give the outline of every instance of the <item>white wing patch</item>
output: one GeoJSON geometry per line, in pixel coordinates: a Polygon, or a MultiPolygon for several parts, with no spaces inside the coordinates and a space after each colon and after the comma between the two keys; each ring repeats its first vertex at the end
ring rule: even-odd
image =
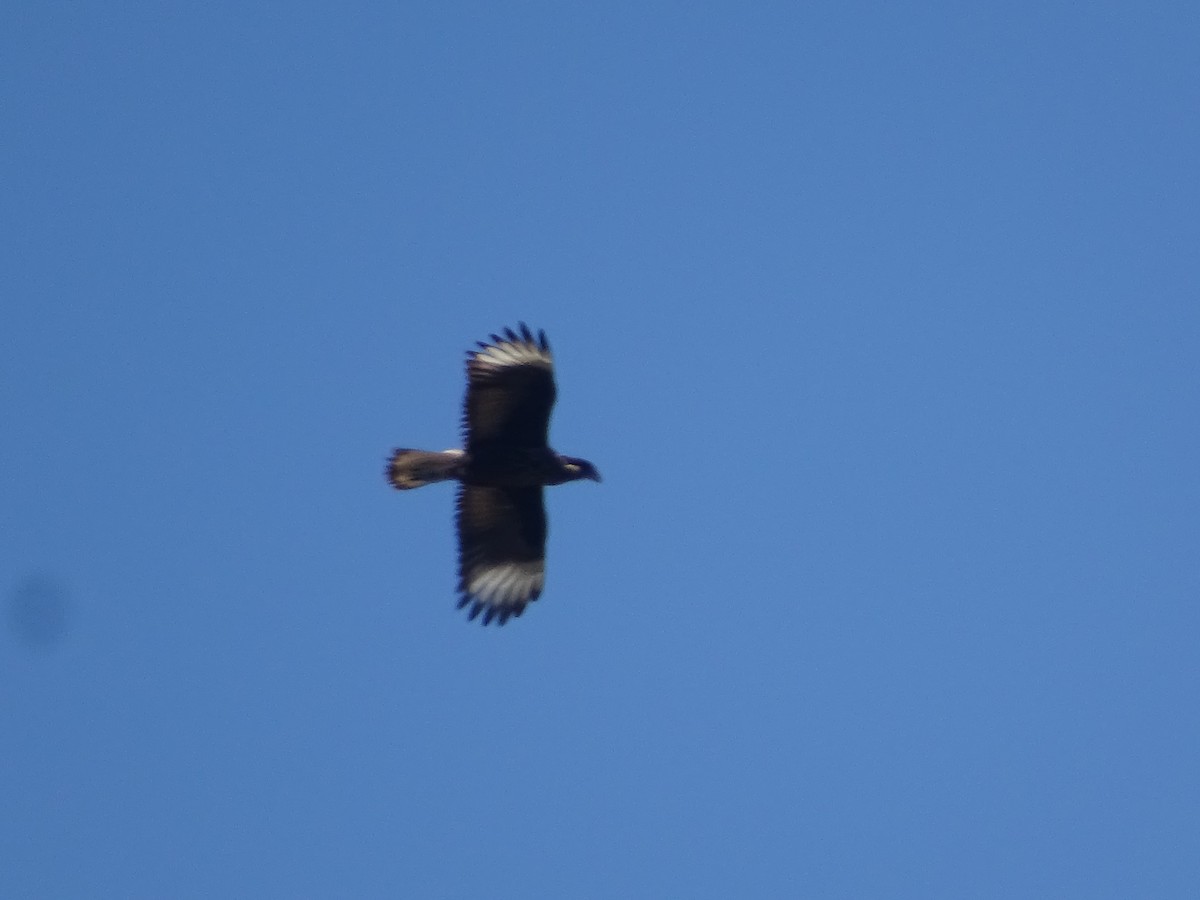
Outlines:
{"type": "Polygon", "coordinates": [[[536,598],[541,592],[544,582],[544,565],[539,562],[514,562],[491,566],[472,572],[466,584],[466,593],[486,604],[494,606],[506,606],[524,603],[536,598]]]}
{"type": "Polygon", "coordinates": [[[471,352],[472,367],[484,370],[530,365],[548,369],[553,368],[553,358],[544,333],[539,331],[536,337],[522,322],[520,334],[507,329],[503,336],[491,334],[492,344],[479,343],[480,349],[471,352]]]}
{"type": "Polygon", "coordinates": [[[473,569],[465,579],[462,590],[463,599],[459,606],[464,606],[473,601],[470,618],[474,618],[483,610],[485,623],[497,616],[502,623],[512,615],[520,615],[527,603],[537,599],[544,586],[544,564],[541,560],[529,562],[509,562],[473,569]]]}

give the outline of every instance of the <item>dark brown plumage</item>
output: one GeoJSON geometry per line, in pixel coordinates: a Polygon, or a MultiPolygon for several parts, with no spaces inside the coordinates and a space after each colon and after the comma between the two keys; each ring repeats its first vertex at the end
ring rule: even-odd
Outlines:
{"type": "Polygon", "coordinates": [[[585,460],[559,455],[548,447],[549,418],[556,396],[552,355],[544,332],[534,333],[522,322],[516,332],[509,328],[467,353],[467,386],[462,422],[464,449],[433,452],[401,448],[393,452],[385,472],[390,483],[398,489],[409,489],[444,480],[459,480],[457,512],[459,547],[459,608],[470,606],[469,619],[482,615],[484,625],[494,620],[501,624],[523,612],[526,605],[539,597],[544,583],[544,556],[547,527],[542,488],[584,478],[601,481],[595,467],[585,460]]]}

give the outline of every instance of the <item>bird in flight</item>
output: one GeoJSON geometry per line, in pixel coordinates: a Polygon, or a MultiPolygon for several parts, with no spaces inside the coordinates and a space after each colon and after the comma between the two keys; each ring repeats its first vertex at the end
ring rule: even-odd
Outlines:
{"type": "Polygon", "coordinates": [[[515,332],[509,328],[467,352],[467,386],[462,419],[464,448],[433,452],[398,447],[390,457],[384,474],[395,489],[406,490],[445,480],[458,480],[457,515],[459,554],[458,608],[469,607],[469,620],[482,615],[482,622],[503,624],[511,617],[520,616],[528,603],[537,599],[543,589],[547,524],[542,487],[583,479],[602,480],[595,467],[586,460],[557,454],[548,445],[549,418],[556,396],[552,352],[543,330],[534,335],[523,322],[515,332]]]}

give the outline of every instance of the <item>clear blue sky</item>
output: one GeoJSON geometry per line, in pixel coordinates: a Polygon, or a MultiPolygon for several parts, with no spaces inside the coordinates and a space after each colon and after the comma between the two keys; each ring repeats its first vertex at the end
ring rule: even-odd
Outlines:
{"type": "Polygon", "coordinates": [[[1200,890],[1200,20],[1195,3],[596,3],[203,4],[22,2],[0,10],[0,601],[0,896],[16,898],[1197,897],[1200,890]],[[547,592],[519,621],[486,630],[454,610],[453,488],[396,494],[380,476],[391,447],[455,445],[466,348],[519,319],[547,330],[558,358],[557,449],[595,461],[606,480],[551,489],[547,592]]]}

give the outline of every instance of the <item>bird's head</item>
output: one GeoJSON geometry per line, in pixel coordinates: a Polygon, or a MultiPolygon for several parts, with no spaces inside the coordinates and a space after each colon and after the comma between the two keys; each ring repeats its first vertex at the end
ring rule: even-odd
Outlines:
{"type": "Polygon", "coordinates": [[[567,456],[559,456],[568,479],[565,480],[573,480],[588,479],[597,482],[601,482],[601,477],[594,465],[586,460],[567,456]]]}

